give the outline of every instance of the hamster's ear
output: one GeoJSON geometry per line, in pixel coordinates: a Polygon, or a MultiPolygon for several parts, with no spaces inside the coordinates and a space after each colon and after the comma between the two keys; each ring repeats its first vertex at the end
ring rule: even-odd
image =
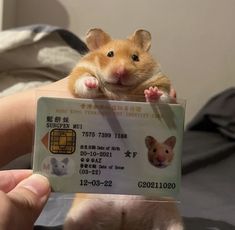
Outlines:
{"type": "Polygon", "coordinates": [[[176,143],[176,137],[174,136],[172,136],[170,137],[164,141],[165,144],[169,146],[173,149],[176,143]]]}
{"type": "Polygon", "coordinates": [[[110,40],[111,42],[111,37],[106,33],[102,30],[98,28],[93,28],[95,29],[91,29],[87,32],[86,39],[86,43],[91,52],[92,51],[93,51],[108,43],[110,40]]]}
{"type": "Polygon", "coordinates": [[[68,158],[64,158],[62,161],[63,163],[67,165],[69,161],[69,159],[68,158]]]}
{"type": "Polygon", "coordinates": [[[145,139],[145,143],[147,148],[150,149],[151,148],[153,144],[157,142],[155,138],[151,136],[147,136],[145,139]]]}
{"type": "Polygon", "coordinates": [[[128,38],[131,40],[138,46],[145,51],[148,51],[150,49],[151,45],[151,36],[150,32],[141,29],[136,31],[135,32],[131,37],[128,38]]]}

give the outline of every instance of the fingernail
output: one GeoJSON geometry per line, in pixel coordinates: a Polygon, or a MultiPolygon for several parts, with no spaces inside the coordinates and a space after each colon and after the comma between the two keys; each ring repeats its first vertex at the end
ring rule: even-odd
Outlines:
{"type": "Polygon", "coordinates": [[[32,175],[20,183],[18,186],[22,186],[22,187],[26,188],[35,194],[39,197],[44,197],[44,196],[49,194],[50,190],[50,186],[49,182],[47,178],[39,174],[34,174],[32,175]]]}

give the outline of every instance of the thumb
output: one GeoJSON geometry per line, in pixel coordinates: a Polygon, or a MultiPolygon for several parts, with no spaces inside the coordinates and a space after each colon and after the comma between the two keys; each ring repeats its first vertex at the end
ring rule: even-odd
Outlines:
{"type": "Polygon", "coordinates": [[[34,223],[40,214],[49,196],[50,192],[50,186],[47,178],[38,174],[34,174],[22,181],[12,190],[8,194],[9,199],[12,201],[13,209],[12,217],[14,218],[14,222],[17,226],[21,226],[21,229],[32,229],[34,223]]]}

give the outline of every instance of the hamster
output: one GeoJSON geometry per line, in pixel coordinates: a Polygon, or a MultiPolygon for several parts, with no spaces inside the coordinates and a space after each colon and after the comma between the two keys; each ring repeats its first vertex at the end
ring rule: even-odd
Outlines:
{"type": "Polygon", "coordinates": [[[59,176],[62,176],[67,174],[69,159],[70,158],[64,158],[63,160],[59,160],[53,157],[50,161],[51,165],[51,170],[52,168],[51,174],[59,176]]]}
{"type": "Polygon", "coordinates": [[[171,99],[169,95],[171,84],[169,79],[161,71],[159,64],[154,59],[149,52],[151,45],[151,34],[145,30],[138,30],[132,35],[129,38],[121,40],[113,39],[106,33],[103,30],[95,28],[90,30],[87,34],[86,38],[86,42],[90,52],[82,58],[69,75],[69,88],[74,96],[82,98],[105,98],[117,100],[127,100],[156,102],[159,101],[169,102],[171,99]]]}
{"type": "MultiPolygon", "coordinates": [[[[142,30],[138,30],[128,38],[123,40],[114,40],[106,33],[100,29],[92,29],[87,33],[86,42],[90,52],[81,59],[69,76],[69,88],[75,97],[86,98],[105,98],[115,100],[133,100],[137,101],[158,102],[158,101],[167,102],[171,101],[169,94],[171,85],[170,80],[161,72],[159,64],[152,57],[149,52],[151,44],[151,35],[148,31],[142,30]]],[[[146,198],[137,196],[93,194],[76,194],[73,204],[66,217],[63,229],[66,230],[182,230],[183,228],[181,217],[174,201],[159,198],[159,202],[151,201],[146,198]]]]}
{"type": "Polygon", "coordinates": [[[155,138],[151,136],[147,136],[145,139],[145,143],[147,148],[148,148],[148,158],[150,163],[154,166],[160,168],[164,168],[170,165],[172,161],[174,156],[174,152],[173,149],[176,143],[176,137],[174,136],[172,136],[168,138],[163,142],[160,142],[155,138]]]}

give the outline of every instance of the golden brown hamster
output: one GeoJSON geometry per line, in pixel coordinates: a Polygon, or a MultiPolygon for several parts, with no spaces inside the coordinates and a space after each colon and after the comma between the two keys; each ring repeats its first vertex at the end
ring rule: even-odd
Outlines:
{"type": "Polygon", "coordinates": [[[74,96],[82,98],[105,98],[117,100],[124,100],[147,101],[154,102],[159,100],[166,102],[170,101],[169,93],[171,85],[170,80],[162,73],[159,65],[156,60],[152,57],[149,51],[151,46],[151,34],[145,30],[138,30],[128,38],[120,40],[111,38],[107,33],[100,29],[95,28],[88,31],[86,38],[86,42],[90,52],[82,58],[69,75],[69,88],[72,92],[74,96]]]}
{"type": "MultiPolygon", "coordinates": [[[[171,84],[169,80],[161,71],[159,65],[153,58],[149,52],[151,44],[151,35],[148,31],[142,30],[138,30],[128,38],[123,40],[114,40],[106,33],[100,29],[92,29],[87,33],[86,42],[90,52],[81,59],[69,76],[69,88],[75,97],[86,98],[104,98],[118,100],[129,100],[155,102],[159,100],[165,102],[171,102],[171,98],[169,95],[171,84]]],[[[162,199],[163,202],[146,201],[145,198],[137,196],[90,194],[78,194],[76,196],[65,220],[64,230],[157,230],[161,229],[170,230],[182,230],[183,228],[181,217],[174,202],[171,200],[162,199]]]]}

